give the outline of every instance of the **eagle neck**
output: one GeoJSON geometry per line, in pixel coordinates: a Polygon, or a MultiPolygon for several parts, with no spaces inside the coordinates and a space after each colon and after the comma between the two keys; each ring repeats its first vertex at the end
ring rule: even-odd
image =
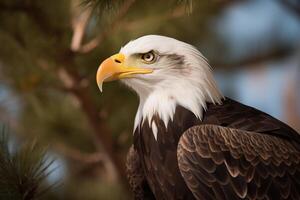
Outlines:
{"type": "Polygon", "coordinates": [[[153,120],[153,116],[158,116],[158,118],[162,120],[166,128],[168,127],[168,123],[173,120],[177,105],[180,106],[192,112],[197,118],[201,120],[203,112],[206,108],[206,102],[220,102],[220,97],[213,99],[211,93],[206,89],[196,82],[191,81],[183,78],[178,80],[170,82],[163,82],[158,85],[153,89],[148,92],[138,93],[140,101],[135,120],[134,128],[134,132],[138,127],[143,125],[144,123],[148,123],[148,126],[152,128],[153,132],[155,138],[157,138],[157,126],[153,120]]]}

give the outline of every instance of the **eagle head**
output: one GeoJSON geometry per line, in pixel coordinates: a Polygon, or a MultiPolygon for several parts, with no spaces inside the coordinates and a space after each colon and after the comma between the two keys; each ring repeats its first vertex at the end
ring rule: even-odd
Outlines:
{"type": "Polygon", "coordinates": [[[201,120],[203,109],[206,109],[206,102],[221,103],[222,96],[213,77],[209,64],[203,55],[193,46],[184,42],[168,37],[156,35],[147,35],[129,42],[121,48],[120,52],[104,60],[99,67],[96,77],[98,85],[101,91],[103,82],[121,79],[121,81],[133,89],[138,95],[140,99],[140,103],[135,121],[135,129],[141,121],[148,119],[149,125],[153,116],[156,114],[164,121],[166,128],[170,119],[172,120],[177,105],[182,106],[191,111],[201,120]]]}

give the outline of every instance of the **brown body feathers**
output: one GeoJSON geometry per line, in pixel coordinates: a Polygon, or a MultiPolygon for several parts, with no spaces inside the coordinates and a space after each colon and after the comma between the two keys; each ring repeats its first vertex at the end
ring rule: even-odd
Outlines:
{"type": "Polygon", "coordinates": [[[136,199],[229,199],[300,199],[300,135],[288,126],[276,119],[260,111],[226,98],[221,105],[208,104],[202,120],[197,119],[193,113],[182,107],[178,106],[173,119],[166,129],[162,120],[157,117],[153,118],[157,126],[158,131],[157,140],[153,137],[152,129],[145,123],[137,128],[134,137],[134,144],[128,154],[127,165],[128,177],[136,199]]]}

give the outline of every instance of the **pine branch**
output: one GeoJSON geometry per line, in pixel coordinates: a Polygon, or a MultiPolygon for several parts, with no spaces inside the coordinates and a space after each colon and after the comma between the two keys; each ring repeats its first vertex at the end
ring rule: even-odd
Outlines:
{"type": "Polygon", "coordinates": [[[124,0],[92,0],[82,0],[82,6],[89,7],[96,11],[101,12],[103,10],[110,10],[115,8],[122,3],[123,3],[124,0]]]}
{"type": "MultiPolygon", "coordinates": [[[[100,45],[101,42],[115,29],[120,22],[120,18],[121,20],[126,14],[132,5],[136,0],[124,0],[123,2],[122,0],[122,5],[117,13],[117,15],[113,21],[108,28],[96,37],[91,40],[85,44],[83,44],[80,48],[74,49],[78,52],[83,53],[87,53],[91,51],[100,45]]],[[[106,9],[110,9],[114,8],[115,5],[109,3],[105,4],[106,0],[102,1],[96,0],[92,0],[92,2],[96,2],[97,3],[92,3],[92,9],[99,9],[101,8],[106,9]],[[94,6],[101,6],[95,8],[94,6]],[[97,4],[98,1],[103,3],[99,3],[97,4]]],[[[74,37],[76,32],[74,30],[74,32],[73,39],[74,37]]],[[[89,0],[85,0],[89,2],[91,1],[89,0]]]]}
{"type": "MultiPolygon", "coordinates": [[[[116,9],[121,5],[123,4],[125,0],[82,0],[82,5],[86,7],[89,7],[96,11],[99,15],[103,10],[112,10],[116,9]]],[[[187,13],[192,11],[193,4],[193,0],[174,0],[174,4],[180,4],[185,5],[187,13]]]]}
{"type": "Polygon", "coordinates": [[[193,8],[193,0],[177,0],[177,2],[176,0],[177,4],[183,4],[185,6],[186,10],[187,13],[191,13],[193,8]]]}
{"type": "Polygon", "coordinates": [[[9,146],[10,142],[7,129],[3,125],[0,129],[0,164],[0,199],[16,199],[33,200],[38,198],[41,194],[47,187],[44,182],[49,174],[48,170],[50,166],[54,161],[47,158],[45,148],[40,147],[34,142],[27,143],[23,145],[14,152],[10,151],[9,146]]]}
{"type": "Polygon", "coordinates": [[[92,12],[90,9],[87,9],[83,12],[82,12],[80,16],[72,17],[74,18],[72,21],[73,35],[71,43],[71,50],[75,52],[79,50],[81,46],[82,41],[85,31],[87,25],[91,16],[92,12]]]}
{"type": "MultiPolygon", "coordinates": [[[[72,44],[71,48],[73,52],[87,53],[98,47],[103,40],[114,30],[117,25],[122,24],[122,19],[127,13],[129,9],[136,0],[113,0],[115,1],[107,0],[83,0],[82,5],[87,8],[88,12],[92,15],[95,11],[100,17],[105,11],[109,11],[118,10],[117,14],[113,21],[108,28],[96,37],[91,40],[85,44],[81,45],[80,44],[82,40],[84,30],[88,21],[84,17],[79,24],[78,29],[74,29],[72,44]],[[77,44],[78,45],[74,45],[74,43],[77,44]]],[[[185,12],[189,13],[192,12],[192,5],[193,0],[175,0],[176,7],[178,7],[178,4],[185,6],[185,12]]]]}

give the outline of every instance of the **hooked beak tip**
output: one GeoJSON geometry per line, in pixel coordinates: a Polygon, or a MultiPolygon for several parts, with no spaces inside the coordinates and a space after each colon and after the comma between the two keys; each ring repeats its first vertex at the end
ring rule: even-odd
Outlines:
{"type": "Polygon", "coordinates": [[[101,93],[102,93],[103,90],[102,85],[104,84],[98,84],[98,87],[101,93]]]}

